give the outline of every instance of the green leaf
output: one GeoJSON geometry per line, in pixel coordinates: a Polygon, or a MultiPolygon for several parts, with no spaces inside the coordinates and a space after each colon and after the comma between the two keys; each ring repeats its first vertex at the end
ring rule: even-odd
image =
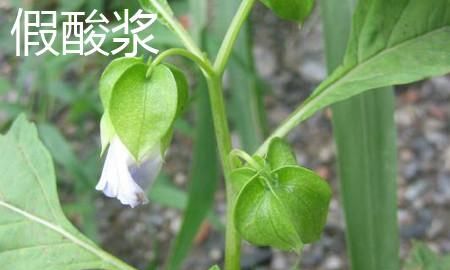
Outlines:
{"type": "Polygon", "coordinates": [[[210,268],[208,269],[211,270],[220,270],[219,266],[215,265],[210,268]]]}
{"type": "Polygon", "coordinates": [[[142,160],[148,152],[161,141],[171,127],[175,118],[177,107],[177,87],[175,79],[170,69],[163,65],[156,66],[151,74],[150,78],[146,78],[147,65],[143,64],[137,64],[126,70],[114,86],[110,104],[110,117],[115,130],[119,137],[137,161],[142,160]]]}
{"type": "Polygon", "coordinates": [[[280,138],[273,138],[270,143],[267,155],[267,160],[273,171],[281,167],[286,166],[293,165],[293,166],[297,165],[297,161],[295,155],[292,150],[290,146],[284,140],[280,138]]]}
{"type": "Polygon", "coordinates": [[[0,158],[0,217],[0,263],[4,269],[25,270],[30,269],[30,265],[34,269],[59,270],[105,269],[130,270],[134,269],[100,249],[92,242],[84,236],[67,220],[62,211],[59,203],[53,166],[50,155],[39,140],[35,126],[27,122],[24,116],[20,116],[14,123],[7,134],[0,136],[0,147],[2,154],[0,158]]]}
{"type": "MultiPolygon", "coordinates": [[[[337,148],[342,201],[346,222],[347,246],[352,269],[379,270],[377,269],[394,270],[399,269],[399,238],[397,221],[396,182],[397,178],[396,165],[397,153],[395,141],[396,137],[395,123],[393,118],[394,108],[394,96],[392,88],[388,87],[364,93],[333,105],[333,127],[337,148]]],[[[342,60],[350,30],[353,1],[347,0],[338,2],[331,0],[323,0],[322,3],[328,67],[331,72],[342,60]]]]}
{"type": "Polygon", "coordinates": [[[445,270],[450,269],[450,255],[440,257],[426,246],[425,244],[419,242],[415,242],[412,249],[411,253],[405,263],[405,270],[445,270]]]}
{"type": "Polygon", "coordinates": [[[172,10],[170,6],[167,1],[168,0],[139,0],[139,2],[142,8],[147,12],[151,13],[158,14],[158,19],[161,23],[167,27],[172,30],[172,28],[169,23],[165,20],[165,16],[162,16],[161,12],[163,12],[169,16],[173,16],[174,15],[172,10]]]}
{"type": "Polygon", "coordinates": [[[299,123],[326,106],[371,89],[392,85],[405,84],[433,76],[443,75],[450,72],[450,19],[450,0],[435,0],[432,5],[428,1],[416,0],[401,0],[397,1],[379,0],[360,0],[353,19],[353,27],[347,51],[342,65],[326,80],[322,83],[295,113],[289,121],[299,123]]]}
{"type": "Polygon", "coordinates": [[[314,5],[314,0],[261,0],[267,7],[273,10],[275,14],[281,18],[288,20],[292,20],[301,23],[304,21],[311,12],[314,5]]]}
{"type": "Polygon", "coordinates": [[[284,250],[300,251],[304,243],[309,243],[319,238],[325,224],[331,193],[328,184],[312,171],[296,166],[286,166],[272,172],[270,180],[265,176],[258,176],[249,181],[238,195],[235,208],[235,226],[244,239],[255,245],[262,246],[271,246],[284,250]]]}

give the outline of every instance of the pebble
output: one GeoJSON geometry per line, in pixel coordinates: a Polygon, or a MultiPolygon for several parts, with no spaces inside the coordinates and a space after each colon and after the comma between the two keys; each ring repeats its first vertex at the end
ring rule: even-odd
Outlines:
{"type": "Polygon", "coordinates": [[[283,254],[279,252],[276,252],[273,256],[272,262],[271,263],[272,269],[277,270],[282,270],[289,269],[289,267],[287,261],[287,260],[283,254]]]}
{"type": "Polygon", "coordinates": [[[302,256],[302,265],[310,267],[313,267],[319,265],[323,260],[325,254],[324,253],[324,249],[322,245],[318,244],[312,244],[314,245],[309,245],[305,246],[311,248],[307,250],[305,249],[302,256]]]}
{"type": "Polygon", "coordinates": [[[409,107],[405,107],[396,110],[394,115],[395,123],[400,126],[402,127],[406,127],[410,126],[414,123],[415,119],[415,115],[413,109],[412,111],[409,107]]]}
{"type": "Polygon", "coordinates": [[[450,172],[450,144],[446,149],[443,155],[444,166],[443,169],[448,172],[450,172]]]}
{"type": "Polygon", "coordinates": [[[413,223],[414,222],[414,218],[411,213],[412,212],[407,210],[401,209],[399,209],[397,213],[397,216],[398,222],[400,226],[409,225],[413,223]]]}
{"type": "Polygon", "coordinates": [[[342,267],[342,261],[340,257],[333,255],[329,257],[328,257],[325,262],[324,264],[324,268],[328,270],[334,270],[341,269],[342,267]]]}
{"type": "Polygon", "coordinates": [[[178,172],[177,174],[176,172],[174,179],[174,183],[178,186],[184,186],[186,184],[187,180],[187,178],[185,174],[183,173],[178,172]]]}
{"type": "Polygon", "coordinates": [[[215,261],[219,261],[222,257],[222,251],[218,248],[212,248],[209,252],[209,256],[211,259],[211,260],[215,261]]]}
{"type": "Polygon", "coordinates": [[[426,181],[424,180],[418,180],[414,183],[409,185],[406,190],[404,194],[404,196],[407,200],[411,201],[415,201],[419,196],[425,192],[428,187],[428,185],[426,181]]]}
{"type": "Polygon", "coordinates": [[[439,92],[440,93],[442,97],[440,98],[450,98],[450,93],[449,89],[450,81],[450,77],[446,76],[442,76],[438,77],[435,77],[430,79],[431,85],[433,86],[434,90],[439,92]]]}
{"type": "Polygon", "coordinates": [[[277,68],[275,54],[274,56],[274,52],[267,49],[261,46],[255,46],[253,50],[253,54],[256,61],[256,69],[259,74],[264,78],[268,78],[272,76],[275,72],[277,68]]]}
{"type": "Polygon", "coordinates": [[[440,202],[440,204],[445,204],[445,203],[450,201],[450,174],[445,173],[441,173],[438,177],[437,182],[437,192],[435,195],[434,200],[438,202],[440,202]]]}
{"type": "Polygon", "coordinates": [[[180,229],[182,221],[181,217],[179,216],[175,217],[175,218],[171,220],[170,225],[170,230],[173,234],[177,234],[180,229]]]}
{"type": "Polygon", "coordinates": [[[318,83],[322,81],[326,78],[327,74],[327,72],[323,64],[320,63],[315,61],[307,60],[300,65],[299,70],[300,75],[304,78],[309,81],[318,83]]]}
{"type": "Polygon", "coordinates": [[[427,233],[427,237],[431,239],[432,239],[439,235],[443,230],[445,225],[444,224],[442,221],[436,218],[434,220],[433,218],[431,225],[428,230],[427,233]]]}
{"type": "Polygon", "coordinates": [[[400,235],[407,239],[412,238],[421,238],[425,236],[431,224],[432,220],[432,214],[430,210],[428,209],[422,209],[422,210],[418,212],[414,220],[414,223],[409,225],[403,226],[400,227],[400,235]]]}

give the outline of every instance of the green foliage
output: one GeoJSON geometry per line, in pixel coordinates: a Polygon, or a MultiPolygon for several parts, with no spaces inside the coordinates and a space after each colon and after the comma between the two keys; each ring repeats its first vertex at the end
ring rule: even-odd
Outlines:
{"type": "Polygon", "coordinates": [[[450,4],[448,0],[435,0],[431,6],[428,2],[417,0],[402,0],[393,2],[386,0],[360,0],[353,18],[353,26],[347,50],[342,65],[331,74],[296,111],[288,123],[298,124],[326,106],[346,99],[368,90],[385,86],[409,83],[431,76],[443,75],[450,72],[450,10],[446,7],[450,4]]]}
{"type": "Polygon", "coordinates": [[[407,260],[406,259],[404,270],[443,270],[450,269],[450,255],[440,257],[426,246],[425,244],[419,242],[415,242],[412,250],[407,260]]]}
{"type": "Polygon", "coordinates": [[[48,152],[39,140],[36,128],[26,121],[25,117],[21,116],[16,120],[7,134],[0,136],[0,146],[2,153],[0,160],[0,216],[0,229],[2,236],[0,243],[0,263],[4,269],[30,269],[30,265],[37,269],[62,270],[69,269],[78,270],[90,268],[107,269],[133,269],[100,249],[88,239],[76,230],[65,217],[59,204],[52,161],[48,152]],[[45,249],[45,256],[41,255],[45,249]]]}
{"type": "MultiPolygon", "coordinates": [[[[394,107],[394,97],[392,87],[364,93],[342,102],[333,105],[333,125],[337,148],[342,201],[346,220],[346,236],[352,269],[379,270],[377,269],[394,270],[399,269],[399,238],[397,226],[396,178],[397,180],[396,165],[397,152],[395,144],[396,138],[395,125],[393,117],[394,107]]],[[[342,61],[351,26],[352,0],[336,2],[328,0],[322,2],[328,68],[331,72],[342,61]]]]}
{"type": "Polygon", "coordinates": [[[169,22],[165,19],[167,15],[168,16],[173,16],[173,12],[170,6],[167,2],[167,0],[139,0],[139,2],[142,8],[146,11],[150,13],[158,14],[158,20],[163,24],[170,29],[172,29],[172,27],[169,22]]]}
{"type": "Polygon", "coordinates": [[[265,5],[271,9],[280,17],[287,20],[292,20],[297,22],[302,23],[312,11],[314,4],[314,0],[261,0],[265,5]]]}
{"type": "Polygon", "coordinates": [[[118,136],[127,147],[136,160],[142,160],[150,150],[159,144],[164,135],[168,132],[172,125],[176,115],[178,94],[176,81],[170,69],[163,65],[155,66],[149,78],[146,77],[148,67],[144,64],[137,64],[126,70],[115,84],[112,95],[109,109],[111,121],[118,136]]]}
{"type": "Polygon", "coordinates": [[[245,183],[237,196],[235,208],[235,224],[242,237],[253,244],[261,246],[272,246],[283,250],[300,251],[304,243],[309,243],[315,241],[319,238],[325,224],[331,194],[331,190],[327,183],[316,174],[308,169],[298,166],[289,146],[279,138],[274,138],[270,145],[267,159],[268,163],[261,162],[256,159],[249,162],[249,167],[241,167],[232,173],[233,181],[239,185],[245,183]]]}

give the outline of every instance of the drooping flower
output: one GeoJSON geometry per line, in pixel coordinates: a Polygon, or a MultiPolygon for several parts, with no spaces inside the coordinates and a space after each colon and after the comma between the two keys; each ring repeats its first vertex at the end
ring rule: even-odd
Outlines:
{"type": "Polygon", "coordinates": [[[147,187],[157,176],[162,165],[162,157],[158,146],[156,150],[151,152],[141,164],[136,163],[126,147],[116,135],[111,141],[106,157],[100,179],[96,187],[97,190],[102,191],[106,196],[117,198],[122,204],[134,207],[138,205],[147,203],[148,201],[144,191],[147,187]]]}

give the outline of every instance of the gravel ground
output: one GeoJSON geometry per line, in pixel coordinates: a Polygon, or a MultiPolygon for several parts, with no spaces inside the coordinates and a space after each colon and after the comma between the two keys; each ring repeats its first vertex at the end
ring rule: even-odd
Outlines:
{"type": "MultiPolygon", "coordinates": [[[[446,76],[396,88],[397,97],[395,119],[398,129],[398,151],[399,159],[398,182],[398,216],[401,238],[401,258],[409,253],[412,238],[427,242],[433,249],[443,253],[450,253],[450,105],[450,76],[446,76]]],[[[253,17],[255,24],[254,30],[256,66],[260,75],[270,86],[272,91],[265,101],[268,111],[270,127],[274,127],[294,109],[327,74],[324,65],[320,19],[317,11],[301,31],[296,25],[280,21],[262,7],[258,7],[253,17]]],[[[336,163],[335,151],[330,120],[331,112],[326,110],[315,116],[291,133],[288,138],[295,148],[300,163],[315,170],[331,182],[334,190],[328,221],[323,237],[319,242],[306,246],[301,264],[304,270],[348,269],[345,247],[344,222],[339,200],[339,194],[335,167],[336,163]]],[[[143,269],[149,257],[161,263],[166,256],[170,241],[177,232],[181,223],[181,212],[152,204],[136,209],[125,209],[112,200],[99,199],[98,203],[101,238],[106,249],[143,269]]],[[[212,264],[221,262],[223,254],[223,239],[221,233],[211,229],[210,224],[204,224],[190,257],[185,264],[185,269],[206,269],[212,264]]],[[[248,265],[259,265],[257,269],[286,270],[297,263],[297,257],[288,253],[255,248],[244,245],[245,254],[243,264],[248,265]]],[[[181,136],[177,136],[165,169],[174,179],[176,185],[185,188],[191,147],[191,142],[181,136]]],[[[223,188],[216,193],[216,212],[222,217],[225,211],[223,188]]]]}

